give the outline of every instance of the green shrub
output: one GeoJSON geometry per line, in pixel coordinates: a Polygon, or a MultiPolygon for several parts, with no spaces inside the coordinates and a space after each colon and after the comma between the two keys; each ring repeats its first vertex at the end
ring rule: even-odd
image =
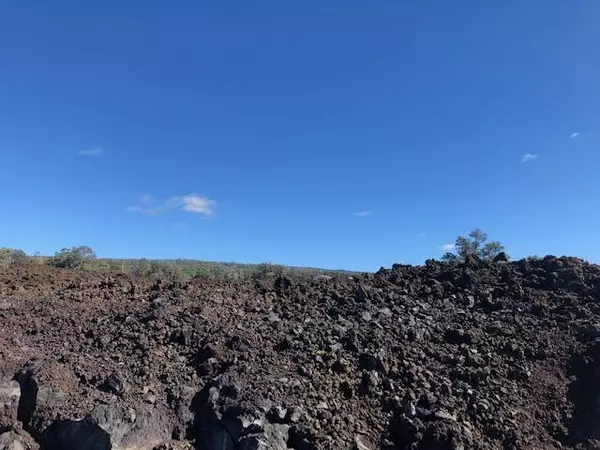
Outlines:
{"type": "Polygon", "coordinates": [[[73,247],[70,249],[65,248],[55,253],[54,257],[51,259],[50,264],[55,267],[77,269],[86,268],[90,268],[90,263],[96,259],[96,254],[89,246],[80,246],[78,247],[73,247]]]}
{"type": "Polygon", "coordinates": [[[189,277],[186,272],[185,268],[180,266],[176,261],[164,261],[140,259],[132,262],[129,267],[131,275],[138,277],[150,277],[168,280],[171,281],[183,281],[189,277]]]}
{"type": "Polygon", "coordinates": [[[5,267],[16,264],[23,264],[27,262],[28,258],[26,254],[23,250],[10,248],[0,248],[0,266],[5,267]]]}
{"type": "Polygon", "coordinates": [[[448,252],[442,256],[442,260],[446,262],[465,262],[469,256],[476,256],[485,261],[491,261],[499,254],[505,250],[504,246],[498,241],[486,242],[488,238],[487,234],[478,228],[470,232],[468,236],[458,236],[456,239],[453,252],[448,252]]]}
{"type": "Polygon", "coordinates": [[[283,266],[268,262],[266,263],[262,263],[256,266],[252,274],[251,279],[262,279],[269,276],[279,276],[283,274],[284,270],[283,266]]]}

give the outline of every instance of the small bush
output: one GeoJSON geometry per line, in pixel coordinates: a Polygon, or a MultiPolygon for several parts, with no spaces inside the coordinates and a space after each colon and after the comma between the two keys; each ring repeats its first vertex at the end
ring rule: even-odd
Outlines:
{"type": "Polygon", "coordinates": [[[89,246],[80,246],[78,247],[73,247],[70,249],[64,248],[58,252],[57,251],[50,262],[51,266],[63,268],[78,269],[89,267],[90,263],[91,262],[96,259],[96,254],[89,246]]]}
{"type": "Polygon", "coordinates": [[[283,274],[284,270],[283,266],[268,262],[266,263],[262,263],[255,267],[251,277],[253,279],[261,279],[265,278],[269,276],[280,276],[283,274]]]}
{"type": "Polygon", "coordinates": [[[131,263],[130,267],[130,271],[133,276],[138,277],[143,277],[147,276],[151,273],[151,269],[150,262],[146,259],[139,259],[141,260],[136,260],[131,263]]]}
{"type": "Polygon", "coordinates": [[[0,248],[0,266],[5,267],[12,265],[19,264],[23,264],[27,262],[28,258],[26,254],[23,250],[10,248],[0,248]]]}
{"type": "Polygon", "coordinates": [[[183,268],[178,265],[175,261],[165,261],[140,259],[133,261],[130,265],[130,273],[136,277],[150,277],[172,281],[183,281],[189,277],[183,268]]]}

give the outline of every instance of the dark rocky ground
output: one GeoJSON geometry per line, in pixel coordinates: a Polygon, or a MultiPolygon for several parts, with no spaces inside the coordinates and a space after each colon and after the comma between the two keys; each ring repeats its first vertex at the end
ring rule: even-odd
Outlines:
{"type": "Polygon", "coordinates": [[[165,449],[236,450],[263,449],[449,450],[474,449],[600,449],[600,268],[577,259],[548,257],[542,260],[488,263],[472,260],[463,265],[441,265],[430,261],[423,267],[397,266],[368,276],[301,279],[274,277],[237,283],[195,279],[186,284],[38,267],[12,267],[0,273],[0,449],[165,449]]]}

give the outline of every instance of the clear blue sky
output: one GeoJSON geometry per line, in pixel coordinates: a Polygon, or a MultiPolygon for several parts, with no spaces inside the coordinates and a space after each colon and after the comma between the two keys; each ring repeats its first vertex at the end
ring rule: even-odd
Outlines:
{"type": "Polygon", "coordinates": [[[477,226],[504,242],[513,256],[551,253],[576,255],[600,262],[600,2],[595,0],[405,1],[304,0],[300,1],[48,1],[2,0],[0,10],[0,244],[50,254],[61,247],[88,244],[104,257],[191,258],[246,262],[263,262],[367,270],[400,262],[417,263],[442,253],[441,246],[477,226]]]}

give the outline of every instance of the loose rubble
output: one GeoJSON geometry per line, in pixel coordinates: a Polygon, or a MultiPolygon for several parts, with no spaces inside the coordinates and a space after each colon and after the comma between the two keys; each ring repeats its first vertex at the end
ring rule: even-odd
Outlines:
{"type": "Polygon", "coordinates": [[[500,256],[491,264],[472,258],[465,264],[444,265],[431,260],[421,267],[396,265],[373,274],[303,278],[270,276],[260,280],[238,282],[195,279],[185,283],[136,278],[124,275],[78,272],[42,267],[9,267],[0,274],[0,450],[158,449],[243,450],[315,450],[319,449],[390,450],[600,449],[600,268],[575,258],[528,259],[510,263],[500,256]]]}

